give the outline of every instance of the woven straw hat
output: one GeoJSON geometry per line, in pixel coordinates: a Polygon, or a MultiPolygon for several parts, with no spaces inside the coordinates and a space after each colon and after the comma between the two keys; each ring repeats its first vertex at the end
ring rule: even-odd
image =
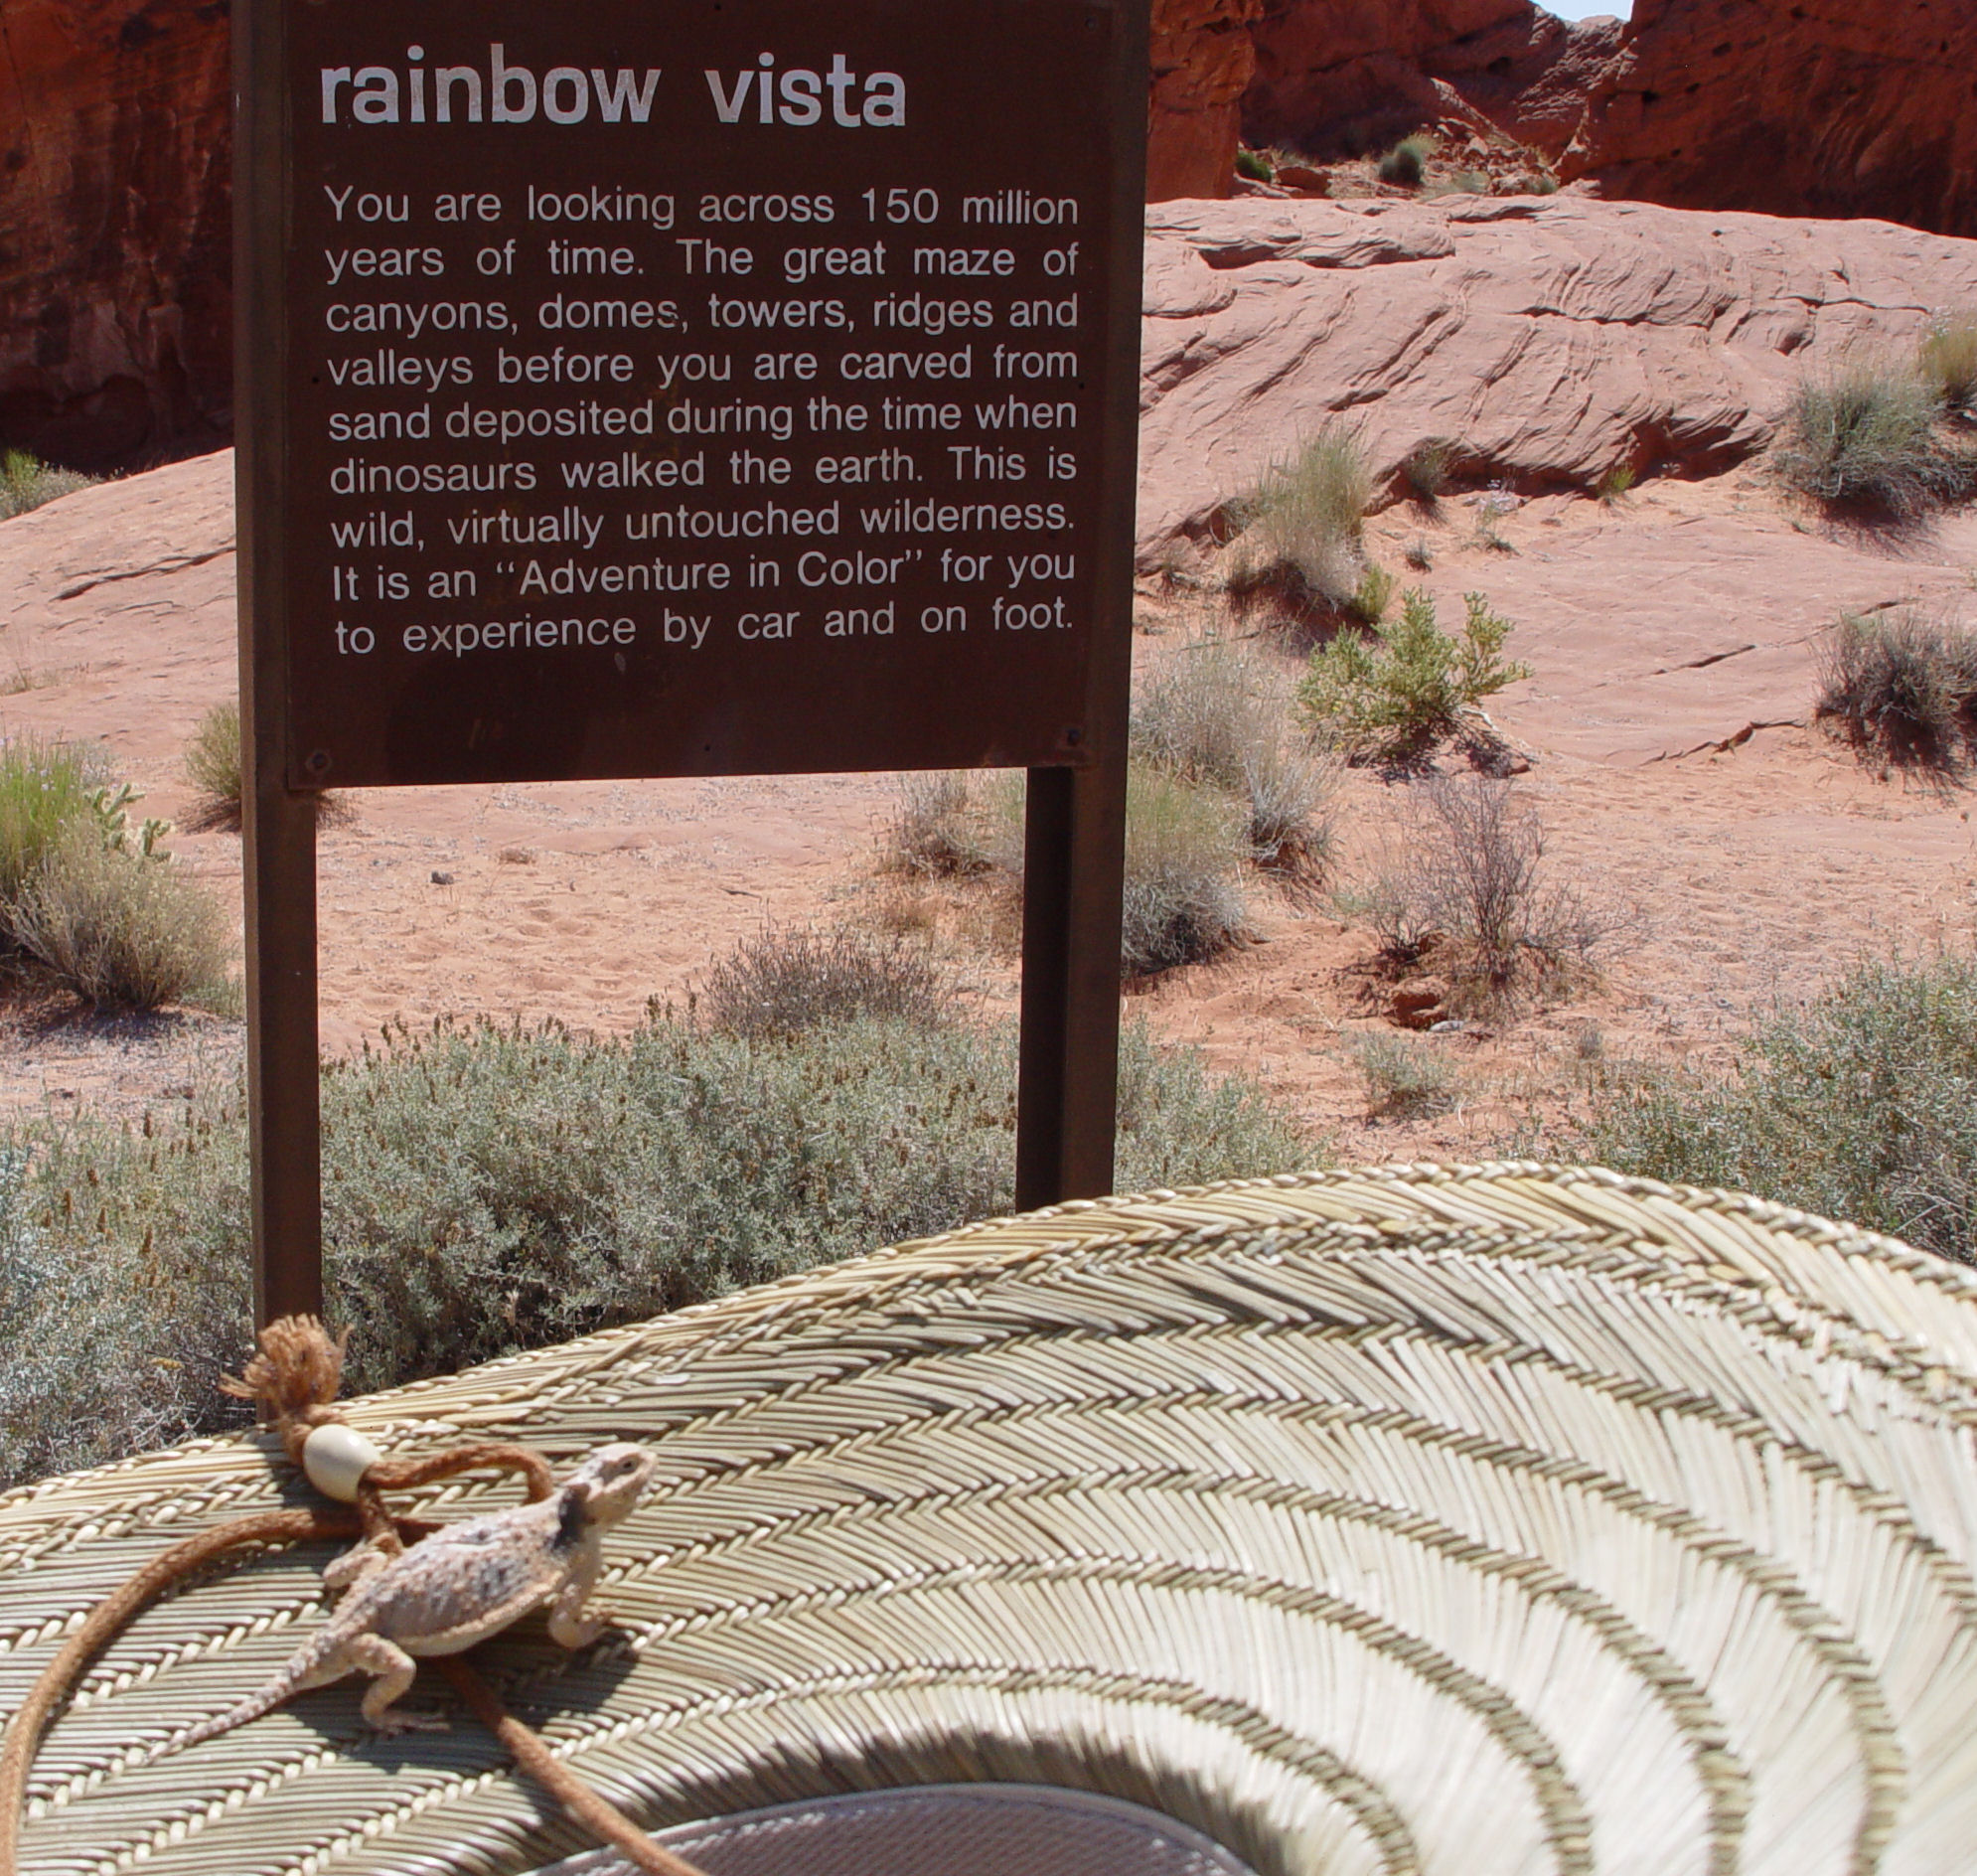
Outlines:
{"type": "MultiPolygon", "coordinates": [[[[1216,1844],[1264,1876],[1947,1876],[1977,1866],[1977,1274],[1777,1206],[1569,1169],[1501,1166],[1309,1175],[1059,1209],[966,1229],[663,1320],[358,1403],[353,1420],[394,1452],[474,1434],[530,1440],[563,1463],[604,1440],[651,1441],[663,1468],[642,1508],[612,1535],[602,1598],[622,1636],[568,1658],[526,1624],[480,1656],[504,1696],[588,1780],[654,1828],[847,1793],[1003,1782],[1095,1793],[1174,1819],[1175,1869],[1227,1869],[1216,1844]]],[[[24,1855],[32,1871],[270,1876],[283,1871],[522,1873],[585,1847],[474,1724],[385,1741],[357,1718],[358,1683],[316,1692],[206,1746],[172,1751],[171,1737],[259,1684],[320,1618],[322,1549],[273,1555],[200,1583],[145,1615],[101,1659],[40,1753],[24,1855]]],[[[172,1539],[283,1496],[261,1441],[210,1441],[0,1499],[0,1710],[6,1710],[84,1608],[172,1539]]],[[[708,1870],[887,1871],[883,1860],[839,1861],[822,1823],[781,1863],[723,1862],[718,1831],[689,1839],[708,1870]]],[[[443,1518],[514,1499],[512,1483],[436,1487],[414,1508],[443,1518]]],[[[1006,1876],[1086,1865],[1011,1860],[1006,1876]]]]}

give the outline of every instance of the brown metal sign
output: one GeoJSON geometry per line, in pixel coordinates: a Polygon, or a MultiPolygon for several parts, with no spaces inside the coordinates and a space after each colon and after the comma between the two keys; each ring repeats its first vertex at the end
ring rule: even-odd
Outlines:
{"type": "Polygon", "coordinates": [[[1109,101],[1144,96],[1129,9],[1082,0],[865,0],[823,6],[752,0],[603,0],[561,9],[464,0],[280,0],[285,130],[281,186],[260,192],[282,274],[256,366],[284,447],[260,527],[279,529],[283,564],[261,625],[285,640],[286,778],[290,787],[1084,762],[1091,756],[1096,638],[1125,630],[1133,374],[1137,360],[1137,131],[1109,101]]]}

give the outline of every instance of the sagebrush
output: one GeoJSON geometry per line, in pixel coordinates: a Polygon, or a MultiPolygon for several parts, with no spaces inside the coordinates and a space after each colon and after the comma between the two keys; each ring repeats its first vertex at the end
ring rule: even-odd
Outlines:
{"type": "MultiPolygon", "coordinates": [[[[333,1325],[351,1327],[350,1389],[383,1387],[686,1305],[731,1289],[1008,1209],[1013,1204],[1014,1027],[860,1016],[754,1040],[661,1009],[631,1037],[600,1040],[550,1025],[392,1027],[380,1046],[324,1069],[322,1086],[327,1309],[333,1325]]],[[[247,1351],[249,1235],[243,1095],[222,1086],[136,1128],[82,1120],[14,1121],[0,1136],[0,1486],[237,1422],[240,1414],[214,1386],[247,1351]]],[[[1313,1148],[1252,1081],[1209,1077],[1197,1057],[1130,1027],[1121,1050],[1118,1187],[1127,1191],[1283,1170],[1310,1162],[1313,1148]]]]}
{"type": "Polygon", "coordinates": [[[25,450],[9,449],[0,454],[0,521],[24,514],[61,497],[97,484],[97,478],[46,464],[25,450]]]}
{"type": "Polygon", "coordinates": [[[1379,159],[1376,171],[1381,182],[1397,187],[1418,188],[1424,180],[1427,164],[1436,152],[1436,140],[1424,133],[1417,133],[1402,139],[1379,159]]]}
{"type": "Polygon", "coordinates": [[[1646,1071],[1610,1074],[1573,1151],[1619,1171],[1677,1182],[1742,1190],[1894,1234],[1923,1249],[1966,1262],[1977,1261],[1977,960],[1966,953],[1861,961],[1803,1007],[1775,1012],[1743,1048],[1740,1062],[1725,1079],[1646,1071]]]}
{"type": "Polygon", "coordinates": [[[1942,433],[1942,397],[1917,370],[1878,359],[1854,362],[1826,380],[1800,384],[1788,405],[1772,452],[1775,471],[1786,487],[1831,509],[1866,520],[1913,524],[1936,508],[1965,499],[1973,487],[1974,467],[1970,450],[1942,433]]]}

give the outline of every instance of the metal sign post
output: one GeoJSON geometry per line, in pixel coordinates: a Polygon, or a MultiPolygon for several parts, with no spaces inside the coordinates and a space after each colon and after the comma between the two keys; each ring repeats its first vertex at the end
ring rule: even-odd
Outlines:
{"type": "Polygon", "coordinates": [[[1104,1191],[1112,1179],[1145,107],[1145,0],[849,0],[826,10],[778,0],[602,0],[582,10],[526,8],[510,0],[423,0],[409,17],[363,0],[245,0],[236,11],[239,483],[249,1021],[257,1311],[316,1307],[321,1255],[313,792],[343,786],[1000,766],[1030,770],[1017,1181],[1022,1204],[1104,1191]]]}

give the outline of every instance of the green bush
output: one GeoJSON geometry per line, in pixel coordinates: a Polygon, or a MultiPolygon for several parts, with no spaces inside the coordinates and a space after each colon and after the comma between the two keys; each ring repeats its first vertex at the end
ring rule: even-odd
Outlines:
{"type": "Polygon", "coordinates": [[[1500,656],[1513,625],[1490,610],[1485,596],[1475,591],[1465,595],[1466,620],[1459,640],[1440,631],[1434,599],[1422,588],[1412,588],[1403,595],[1401,620],[1378,626],[1370,635],[1342,631],[1313,655],[1298,692],[1299,708],[1310,729],[1353,763],[1417,761],[1442,740],[1460,735],[1496,741],[1479,708],[1482,699],[1532,675],[1528,667],[1500,656]]]}
{"type": "Polygon", "coordinates": [[[1933,323],[1918,348],[1918,367],[1922,380],[1949,413],[1966,416],[1977,413],[1977,312],[1943,316],[1933,323]]]}
{"type": "Polygon", "coordinates": [[[1599,478],[1595,491],[1597,497],[1603,505],[1614,506],[1627,495],[1635,483],[1636,473],[1631,464],[1621,463],[1613,466],[1599,478]]]}
{"type": "Polygon", "coordinates": [[[1447,491],[1455,454],[1455,445],[1446,438],[1431,438],[1416,446],[1403,461],[1401,468],[1402,480],[1413,499],[1425,507],[1433,509],[1447,491]]]}
{"type": "MultiPolygon", "coordinates": [[[[230,699],[212,706],[203,716],[185,750],[182,765],[185,777],[195,791],[195,800],[184,824],[190,832],[240,832],[243,822],[243,765],[241,723],[238,702],[230,699]]],[[[318,826],[346,826],[357,818],[349,798],[340,791],[328,790],[312,792],[318,826]]]]}
{"type": "Polygon", "coordinates": [[[26,451],[11,448],[0,455],[0,520],[12,518],[81,489],[95,485],[98,479],[45,464],[26,451]]]}
{"type": "Polygon", "coordinates": [[[1404,138],[1380,158],[1377,168],[1378,177],[1381,182],[1397,187],[1418,188],[1424,180],[1427,164],[1436,152],[1435,139],[1424,133],[1417,133],[1404,138]]]}
{"type": "Polygon", "coordinates": [[[1259,152],[1246,148],[1240,148],[1236,158],[1236,170],[1239,177],[1267,184],[1273,180],[1273,168],[1268,158],[1259,152]]]}
{"type": "MultiPolygon", "coordinates": [[[[1014,1028],[861,1016],[752,1041],[660,1010],[629,1039],[582,1038],[556,1026],[393,1028],[380,1047],[323,1070],[324,1214],[329,1318],[352,1328],[351,1388],[379,1388],[680,1307],[754,1282],[1006,1210],[1013,1203],[1014,1028]]],[[[84,1121],[15,1122],[0,1141],[0,1486],[238,1421],[213,1384],[246,1353],[248,1217],[243,1102],[238,1089],[206,1092],[171,1119],[131,1129],[84,1121]]],[[[1311,1146],[1252,1081],[1212,1079],[1193,1055],[1130,1029],[1122,1047],[1118,1186],[1130,1190],[1284,1170],[1310,1161],[1311,1146]]]]}
{"type": "Polygon", "coordinates": [[[1968,453],[1946,441],[1938,428],[1942,407],[1938,393],[1917,371],[1878,362],[1860,362],[1826,382],[1801,384],[1787,408],[1774,451],[1774,469],[1785,486],[1834,510],[1910,525],[1933,509],[1965,498],[1971,490],[1974,470],[1968,453]]]}
{"type": "Polygon", "coordinates": [[[1264,601],[1298,623],[1335,615],[1354,594],[1364,569],[1359,546],[1365,513],[1373,495],[1373,481],[1357,431],[1336,418],[1323,424],[1293,460],[1270,472],[1249,507],[1255,512],[1248,539],[1229,577],[1229,591],[1241,609],[1264,601]]]}
{"type": "Polygon", "coordinates": [[[1846,615],[1825,635],[1821,652],[1821,689],[1814,714],[1884,772],[1899,768],[1947,785],[1965,778],[1977,753],[1977,639],[1961,627],[1906,610],[1890,614],[1846,615]]]}
{"type": "Polygon", "coordinates": [[[1779,1012],[1746,1045],[1736,1070],[1724,1080],[1656,1073],[1610,1079],[1576,1149],[1619,1171],[1684,1183],[1735,1188],[1901,1236],[1918,1247],[1969,1263],[1977,1250],[1977,960],[1959,953],[1913,961],[1863,961],[1802,1010],[1779,1012]]]}

